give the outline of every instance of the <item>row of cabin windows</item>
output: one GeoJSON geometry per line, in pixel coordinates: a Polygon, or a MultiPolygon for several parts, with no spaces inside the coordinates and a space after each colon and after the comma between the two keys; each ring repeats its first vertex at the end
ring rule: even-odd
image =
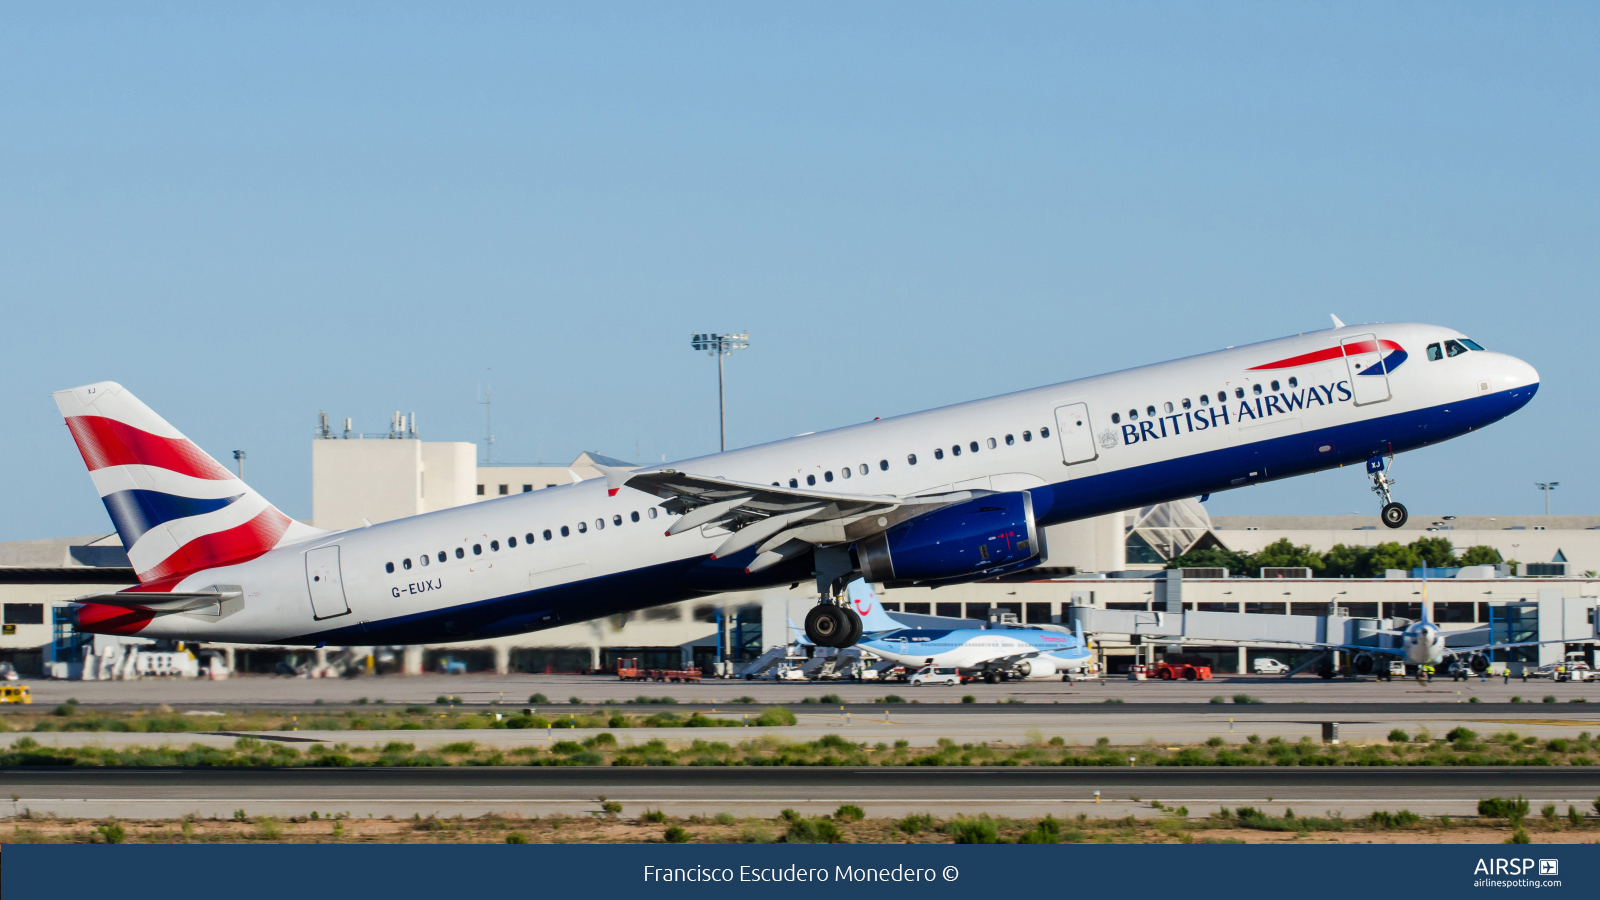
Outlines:
{"type": "MultiPolygon", "coordinates": [[[[423,567],[430,565],[431,560],[429,554],[422,554],[417,559],[417,564],[423,567]]],[[[535,532],[527,532],[522,539],[529,547],[536,542],[535,532]]],[[[471,546],[472,555],[477,556],[484,554],[483,544],[476,543],[471,546]]],[[[500,540],[491,540],[488,546],[489,552],[498,552],[501,548],[500,540]]],[[[622,526],[625,519],[620,513],[611,517],[611,525],[622,526]]],[[[594,530],[603,530],[607,525],[604,517],[594,520],[594,530]]],[[[413,559],[406,558],[401,560],[400,567],[405,570],[413,569],[413,559]]],[[[544,529],[541,534],[544,541],[552,541],[555,535],[551,529],[544,529]]],[[[438,551],[436,555],[438,563],[445,563],[449,556],[448,551],[438,551]]],[[[518,546],[518,538],[513,536],[506,539],[506,548],[510,549],[518,546]]],[[[652,520],[659,516],[658,508],[653,507],[646,510],[646,516],[652,520]]],[[[578,534],[586,533],[589,529],[588,522],[579,522],[576,527],[578,534]]],[[[568,537],[572,532],[568,525],[559,526],[559,536],[568,537]]],[[[465,548],[457,547],[454,551],[455,558],[462,559],[467,555],[465,548]]],[[[639,511],[629,513],[629,521],[637,523],[642,520],[639,511]]],[[[394,573],[396,568],[394,562],[385,562],[385,573],[394,573]]]]}
{"type": "MultiPolygon", "coordinates": [[[[853,475],[851,467],[847,466],[839,470],[839,474],[842,479],[850,479],[853,475]]],[[[862,463],[856,469],[862,477],[868,475],[871,469],[870,464],[862,463]]],[[[971,441],[968,446],[969,452],[978,453],[983,445],[978,441],[971,441]]],[[[832,483],[835,479],[833,470],[827,470],[822,473],[823,481],[832,483]]],[[[818,477],[813,474],[805,476],[805,481],[808,486],[816,486],[818,477]]],[[[1009,447],[1017,442],[1014,434],[1005,434],[1004,443],[1009,447]]],[[[992,437],[983,442],[991,449],[998,448],[999,441],[992,437]]],[[[880,471],[888,471],[891,465],[887,459],[882,459],[878,464],[880,471]]],[[[951,446],[951,453],[955,456],[960,456],[963,451],[960,443],[951,446]]],[[[907,455],[907,464],[916,465],[918,461],[917,454],[913,453],[907,455]]],[[[1022,437],[1023,442],[1030,442],[1034,439],[1031,431],[1023,431],[1022,437]]],[[[936,448],[933,454],[935,459],[944,459],[944,448],[936,448]]],[[[799,488],[799,478],[789,478],[788,482],[789,488],[799,488]]],[[[1040,429],[1040,438],[1048,438],[1050,434],[1048,427],[1044,427],[1040,429]]],[[[779,482],[772,482],[772,486],[781,486],[779,482]]]]}
{"type": "MultiPolygon", "coordinates": [[[[1167,401],[1161,406],[1166,414],[1175,414],[1178,410],[1173,402],[1167,401]]],[[[1199,406],[1209,406],[1212,401],[1210,394],[1201,394],[1198,398],[1199,406]]],[[[1227,391],[1220,391],[1215,395],[1217,404],[1226,404],[1228,397],[1227,391]]],[[[1153,404],[1146,407],[1146,417],[1153,418],[1158,415],[1158,407],[1153,404]]],[[[1137,421],[1140,414],[1138,408],[1128,410],[1127,417],[1129,421],[1137,421]]],[[[1234,387],[1234,398],[1243,399],[1246,395],[1245,387],[1234,387]]],[[[1190,398],[1183,398],[1181,402],[1181,410],[1189,410],[1194,406],[1190,398]]],[[[1261,383],[1255,383],[1252,387],[1252,394],[1259,396],[1264,390],[1261,383]]],[[[1289,389],[1298,388],[1298,378],[1292,376],[1287,379],[1289,389]]],[[[1275,392],[1282,389],[1281,382],[1275,379],[1270,382],[1270,389],[1275,392]]],[[[1120,413],[1114,412],[1111,416],[1112,424],[1118,424],[1123,420],[1120,413]]]]}
{"type": "MultiPolygon", "coordinates": [[[[510,484],[500,484],[498,487],[498,495],[508,495],[510,492],[510,484]]],[[[481,496],[486,496],[486,485],[479,483],[476,487],[476,495],[481,496]]],[[[535,486],[531,484],[523,484],[521,487],[521,492],[532,492],[535,486]]],[[[558,486],[555,484],[546,484],[545,488],[552,488],[558,486]]]]}

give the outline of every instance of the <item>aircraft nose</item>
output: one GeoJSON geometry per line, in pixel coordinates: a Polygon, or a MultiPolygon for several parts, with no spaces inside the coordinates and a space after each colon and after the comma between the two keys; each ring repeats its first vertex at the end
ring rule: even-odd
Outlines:
{"type": "Polygon", "coordinates": [[[1539,374],[1533,366],[1525,361],[1518,358],[1506,356],[1505,375],[1508,387],[1537,386],[1540,382],[1539,374]]]}

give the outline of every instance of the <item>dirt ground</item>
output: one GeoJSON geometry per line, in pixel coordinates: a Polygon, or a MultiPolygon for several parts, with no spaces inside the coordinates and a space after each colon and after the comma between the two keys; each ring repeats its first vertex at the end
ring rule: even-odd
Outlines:
{"type": "MultiPolygon", "coordinates": [[[[491,815],[470,819],[352,819],[334,815],[327,817],[208,819],[121,820],[15,816],[0,820],[0,843],[294,843],[298,844],[663,843],[963,843],[1015,842],[1030,831],[1039,835],[1038,820],[994,818],[938,820],[931,817],[850,820],[849,816],[806,818],[662,817],[619,818],[610,816],[525,818],[491,815]],[[958,840],[984,830],[958,827],[981,822],[992,824],[989,840],[958,840]]],[[[1329,828],[1326,820],[1315,820],[1308,830],[1263,830],[1210,819],[1182,819],[1175,816],[1157,820],[1055,819],[1055,839],[1031,842],[1060,843],[1439,844],[1504,844],[1514,832],[1504,820],[1431,819],[1387,828],[1361,818],[1329,828]]],[[[1529,818],[1525,830],[1531,844],[1594,843],[1600,836],[1600,824],[1571,825],[1529,818]]]]}

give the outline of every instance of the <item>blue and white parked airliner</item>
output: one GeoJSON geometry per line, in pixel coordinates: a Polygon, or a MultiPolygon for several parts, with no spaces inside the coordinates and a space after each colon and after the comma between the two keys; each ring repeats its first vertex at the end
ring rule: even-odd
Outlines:
{"type": "Polygon", "coordinates": [[[1407,516],[1383,467],[1393,455],[1470,433],[1521,409],[1538,391],[1538,374],[1528,363],[1481,347],[1456,330],[1421,323],[1333,328],[633,471],[608,469],[604,478],[333,533],[290,520],[117,383],[99,382],[54,395],[141,582],[127,589],[84,598],[77,619],[83,631],[205,641],[359,645],[478,640],[548,628],[714,593],[794,584],[815,577],[822,599],[806,618],[807,634],[820,645],[849,646],[861,635],[861,620],[842,600],[843,586],[858,576],[885,586],[954,584],[1024,570],[1043,561],[1043,526],[1348,465],[1367,465],[1386,526],[1399,527],[1407,516]]]}

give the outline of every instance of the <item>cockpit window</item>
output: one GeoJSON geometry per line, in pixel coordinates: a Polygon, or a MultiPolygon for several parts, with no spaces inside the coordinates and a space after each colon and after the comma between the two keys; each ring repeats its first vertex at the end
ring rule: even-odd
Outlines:
{"type": "Polygon", "coordinates": [[[1437,361],[1443,358],[1443,354],[1440,343],[1434,343],[1427,346],[1426,351],[1428,361],[1437,361]]]}
{"type": "Polygon", "coordinates": [[[1460,342],[1471,350],[1482,351],[1485,349],[1476,342],[1470,339],[1463,338],[1460,342]]]}
{"type": "Polygon", "coordinates": [[[1468,350],[1455,340],[1449,340],[1445,342],[1445,349],[1447,356],[1452,357],[1464,354],[1468,350]]]}

